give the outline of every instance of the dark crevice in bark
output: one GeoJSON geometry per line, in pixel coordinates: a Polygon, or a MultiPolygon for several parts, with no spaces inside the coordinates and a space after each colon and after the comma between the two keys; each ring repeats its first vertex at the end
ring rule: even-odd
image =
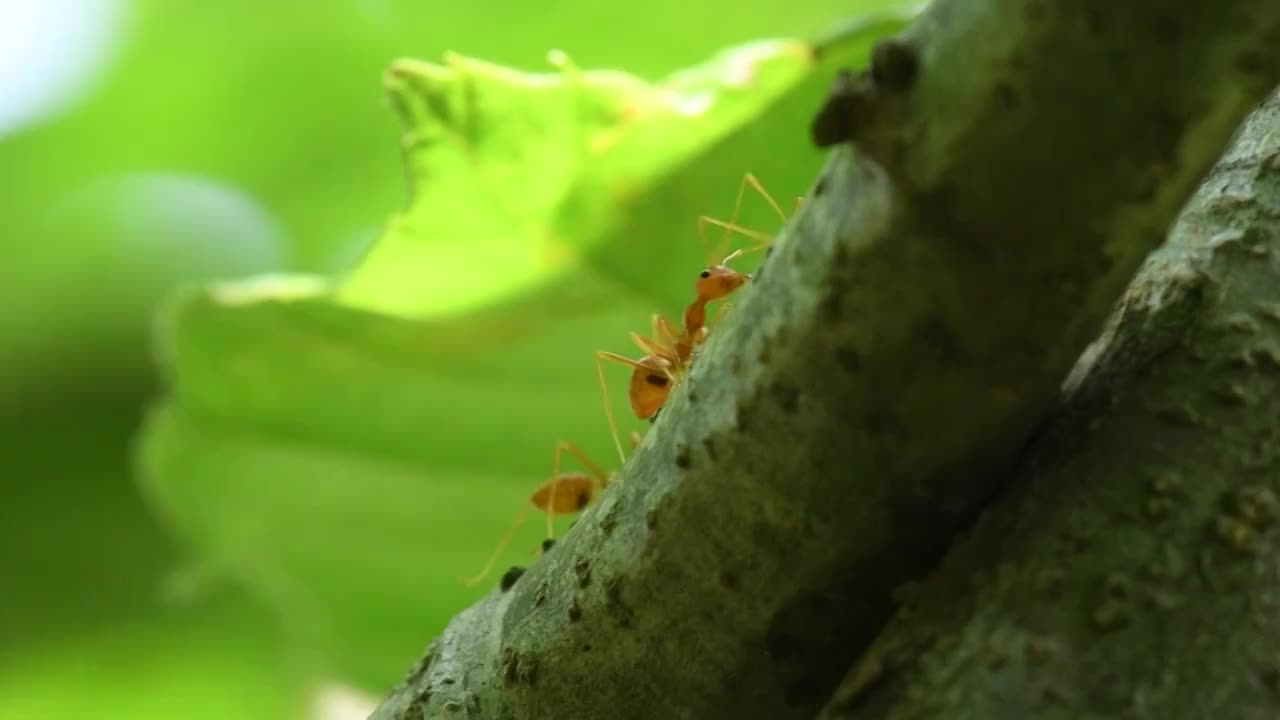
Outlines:
{"type": "Polygon", "coordinates": [[[851,674],[823,718],[1280,718],[1280,352],[1280,96],[1278,92],[1250,121],[1183,214],[1166,245],[1145,263],[1102,337],[1080,362],[1064,413],[1034,445],[1007,495],[986,513],[969,538],[957,546],[851,674]]]}

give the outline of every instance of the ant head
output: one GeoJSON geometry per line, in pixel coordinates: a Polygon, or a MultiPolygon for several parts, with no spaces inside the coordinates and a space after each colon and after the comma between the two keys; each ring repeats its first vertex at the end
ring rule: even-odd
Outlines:
{"type": "Polygon", "coordinates": [[[704,269],[700,274],[695,286],[695,292],[697,296],[709,301],[718,300],[727,297],[743,286],[750,277],[748,274],[739,272],[723,264],[719,264],[704,269]]]}

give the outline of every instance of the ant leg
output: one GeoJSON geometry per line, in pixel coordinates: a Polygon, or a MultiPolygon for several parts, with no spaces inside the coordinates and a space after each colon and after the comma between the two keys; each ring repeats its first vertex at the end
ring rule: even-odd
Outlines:
{"type": "MultiPolygon", "coordinates": [[[[664,361],[662,369],[670,380],[676,381],[676,369],[682,361],[674,348],[663,345],[632,332],[630,337],[636,345],[649,356],[664,361]]],[[[639,368],[644,367],[652,372],[655,368],[645,366],[639,363],[635,363],[635,367],[639,368]]]]}
{"type": "Polygon", "coordinates": [[[557,508],[556,499],[561,480],[561,456],[565,441],[558,441],[554,453],[552,483],[550,499],[545,512],[546,520],[547,539],[550,540],[554,538],[554,524],[553,511],[557,508]]]}
{"type": "Polygon", "coordinates": [[[546,513],[547,537],[552,540],[554,536],[553,516],[554,511],[558,506],[556,498],[563,477],[561,469],[561,461],[563,452],[567,451],[576,458],[595,476],[597,487],[604,488],[608,483],[608,475],[604,470],[587,456],[583,450],[573,443],[561,440],[557,442],[554,454],[551,494],[546,513]]]}
{"type": "Polygon", "coordinates": [[[607,388],[605,377],[601,360],[606,359],[621,361],[625,364],[632,364],[628,359],[603,351],[595,351],[595,360],[598,382],[611,435],[621,463],[625,464],[625,457],[618,434],[617,426],[607,388]]]}
{"type": "Polygon", "coordinates": [[[512,524],[500,539],[498,545],[488,559],[482,569],[477,575],[460,579],[465,586],[473,586],[483,580],[489,573],[516,532],[526,519],[531,508],[526,506],[516,517],[512,524]]]}
{"type": "MultiPolygon", "coordinates": [[[[601,490],[607,488],[611,480],[611,474],[607,472],[590,458],[579,446],[567,441],[561,441],[557,447],[556,467],[559,467],[559,455],[561,451],[566,451],[573,455],[585,467],[595,476],[597,488],[601,490]]],[[[637,433],[632,430],[633,450],[636,445],[635,440],[637,433]]]]}
{"type": "Polygon", "coordinates": [[[676,346],[680,333],[676,333],[670,322],[664,315],[656,314],[653,318],[653,337],[665,346],[672,348],[676,346]]]}
{"type": "Polygon", "coordinates": [[[767,202],[775,210],[785,226],[788,218],[779,205],[771,196],[759,181],[752,174],[748,173],[744,178],[744,183],[749,183],[767,202]]]}
{"type": "MultiPolygon", "coordinates": [[[[704,249],[708,251],[707,265],[715,263],[717,258],[722,257],[726,252],[730,237],[729,229],[723,234],[719,243],[714,250],[710,249],[705,226],[707,221],[714,220],[707,216],[700,216],[698,220],[697,227],[704,249]]],[[[748,172],[743,178],[739,186],[733,211],[728,222],[729,226],[736,224],[749,180],[754,181],[754,177],[748,172]]],[[[723,227],[723,223],[717,222],[712,223],[723,227]]]]}
{"type": "Polygon", "coordinates": [[[595,476],[599,484],[603,485],[607,483],[608,473],[600,466],[590,459],[582,449],[573,443],[566,441],[560,441],[557,446],[556,468],[559,469],[560,452],[566,451],[573,455],[586,468],[595,476]]]}
{"type": "Polygon", "coordinates": [[[759,241],[761,245],[749,249],[736,251],[727,257],[726,261],[742,254],[753,252],[768,246],[773,241],[774,236],[758,231],[743,227],[733,222],[724,221],[708,216],[700,216],[698,220],[700,227],[704,224],[709,224],[724,228],[727,232],[735,232],[751,239],[759,241]]]}
{"type": "MultiPolygon", "coordinates": [[[[619,456],[621,464],[625,464],[626,460],[620,441],[616,422],[609,397],[601,360],[609,360],[636,369],[640,369],[650,372],[655,372],[655,368],[615,353],[596,350],[595,355],[598,383],[600,387],[604,406],[612,438],[619,456]]],[[[670,379],[674,380],[668,362],[663,362],[663,368],[670,379]]],[[[646,341],[633,331],[632,338],[639,346],[646,341]]],[[[665,350],[663,355],[655,356],[661,360],[665,358],[670,352],[665,350]]]]}

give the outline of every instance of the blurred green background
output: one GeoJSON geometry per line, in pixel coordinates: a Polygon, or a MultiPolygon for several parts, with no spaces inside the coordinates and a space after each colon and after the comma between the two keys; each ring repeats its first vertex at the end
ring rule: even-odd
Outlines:
{"type": "MultiPolygon", "coordinates": [[[[812,39],[848,19],[908,5],[887,0],[754,4],[661,0],[632,7],[568,0],[450,4],[403,0],[207,4],[169,0],[0,1],[0,338],[0,440],[5,468],[0,506],[0,718],[360,718],[452,615],[492,587],[463,588],[457,577],[476,571],[529,492],[549,474],[554,442],[573,439],[608,468],[617,466],[600,407],[590,351],[603,348],[634,356],[625,332],[646,329],[650,311],[678,317],[704,256],[693,221],[700,214],[728,216],[742,173],[754,172],[786,207],[807,189],[824,158],[808,141],[808,123],[838,66],[864,59],[866,42],[856,43],[757,98],[759,118],[744,114],[641,174],[613,155],[575,167],[540,167],[529,157],[485,158],[495,188],[518,205],[560,174],[572,190],[510,223],[514,234],[488,245],[470,227],[490,212],[486,197],[422,207],[466,179],[447,172],[414,176],[417,221],[392,232],[411,249],[384,262],[400,271],[365,283],[419,308],[447,307],[445,280],[491,284],[474,303],[394,319],[330,301],[228,307],[178,287],[269,273],[348,274],[402,209],[413,220],[400,122],[386,100],[382,73],[399,57],[439,61],[450,50],[524,71],[551,74],[547,51],[562,48],[581,69],[615,68],[652,83],[734,46],[777,36],[812,39]],[[530,276],[496,249],[518,248],[527,219],[548,253],[572,251],[530,276]],[[413,283],[415,262],[432,281],[413,283]]],[[[504,556],[503,566],[531,561],[541,523],[533,523],[504,556]]],[[[773,231],[779,223],[758,199],[747,198],[746,223],[773,231]]],[[[626,419],[625,370],[607,369],[618,415],[626,419]]],[[[553,155],[560,138],[537,140],[553,155]]]]}

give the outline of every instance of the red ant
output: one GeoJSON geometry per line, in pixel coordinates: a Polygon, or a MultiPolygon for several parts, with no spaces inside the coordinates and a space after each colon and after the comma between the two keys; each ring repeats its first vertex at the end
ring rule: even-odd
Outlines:
{"type": "MultiPolygon", "coordinates": [[[[739,249],[704,269],[695,283],[695,299],[684,309],[682,330],[677,333],[665,316],[657,313],[651,317],[651,339],[632,332],[632,341],[647,354],[637,361],[608,351],[596,351],[596,367],[612,438],[622,464],[626,460],[609,400],[601,359],[610,360],[633,368],[629,396],[633,412],[641,419],[653,418],[666,402],[672,388],[682,380],[692,362],[695,350],[710,337],[705,315],[708,303],[728,298],[752,277],[727,266],[732,259],[770,246],[773,237],[735,224],[748,184],[762,195],[785,223],[787,216],[753,175],[747,174],[740,185],[733,214],[728,222],[705,216],[698,218],[699,235],[706,246],[706,224],[725,228],[722,246],[733,231],[762,243],[748,250],[739,249]]],[[[514,534],[527,518],[530,509],[536,508],[546,513],[548,541],[554,536],[553,516],[572,514],[584,509],[612,482],[613,474],[607,473],[574,444],[561,440],[556,444],[552,477],[538,487],[530,497],[530,505],[519,513],[480,572],[461,581],[467,585],[475,585],[487,576],[514,534]],[[561,456],[566,451],[574,455],[590,472],[561,472],[561,456]]],[[[640,436],[633,431],[631,438],[633,446],[639,446],[640,436]]],[[[729,306],[721,305],[716,323],[729,306]]]]}
{"type": "MultiPolygon", "coordinates": [[[[769,247],[774,236],[739,226],[737,220],[746,188],[750,186],[764,198],[785,224],[788,218],[781,208],[752,174],[747,173],[741,182],[731,218],[728,222],[707,216],[698,217],[698,231],[703,244],[707,245],[706,225],[714,225],[725,229],[721,249],[733,231],[761,243],[747,250],[739,249],[703,269],[695,283],[695,298],[683,311],[683,330],[677,332],[665,316],[656,313],[651,319],[651,338],[646,338],[632,331],[631,339],[646,355],[637,361],[609,351],[595,351],[597,375],[612,436],[620,458],[625,462],[601,361],[608,360],[633,368],[628,395],[633,412],[639,419],[652,419],[665,404],[673,387],[682,381],[693,360],[695,350],[707,340],[710,330],[706,323],[706,310],[709,303],[726,298],[743,286],[752,276],[727,266],[732,259],[769,247]]],[[[728,308],[727,304],[721,306],[716,322],[728,308]]],[[[710,257],[717,257],[719,253],[713,252],[710,257]]],[[[802,200],[797,198],[797,210],[802,200]]]]}
{"type": "MultiPolygon", "coordinates": [[[[461,580],[464,585],[472,586],[482,581],[489,573],[516,532],[523,524],[532,508],[546,512],[547,540],[551,540],[554,535],[553,516],[574,514],[586,508],[611,482],[613,474],[607,473],[586,455],[582,449],[570,442],[560,440],[555,449],[552,476],[535,490],[530,497],[530,506],[526,506],[516,517],[479,573],[461,580]],[[589,472],[561,472],[561,455],[567,451],[578,459],[589,472]]],[[[641,440],[639,434],[632,432],[632,446],[638,446],[641,440]]]]}

